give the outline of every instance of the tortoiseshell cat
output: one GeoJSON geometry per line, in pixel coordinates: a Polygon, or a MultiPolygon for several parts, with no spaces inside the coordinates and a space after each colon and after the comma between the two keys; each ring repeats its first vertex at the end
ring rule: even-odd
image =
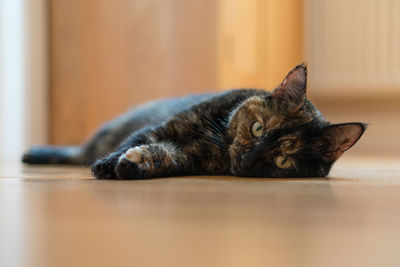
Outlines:
{"type": "Polygon", "coordinates": [[[92,164],[92,172],[95,177],[102,179],[137,179],[184,175],[230,175],[260,177],[322,177],[328,174],[332,165],[344,152],[355,144],[364,132],[366,126],[361,122],[330,125],[306,97],[307,67],[303,64],[294,68],[277,88],[270,92],[259,90],[236,90],[215,94],[194,95],[182,98],[161,100],[141,106],[102,127],[88,144],[78,147],[35,147],[23,156],[23,163],[59,163],[92,164]]]}

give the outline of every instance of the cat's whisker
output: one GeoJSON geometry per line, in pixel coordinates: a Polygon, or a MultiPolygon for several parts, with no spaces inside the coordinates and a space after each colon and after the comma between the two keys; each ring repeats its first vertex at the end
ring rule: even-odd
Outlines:
{"type": "Polygon", "coordinates": [[[215,129],[218,133],[223,134],[223,131],[217,123],[216,123],[206,115],[203,113],[199,111],[199,112],[202,116],[201,119],[206,121],[209,125],[215,129]]]}
{"type": "Polygon", "coordinates": [[[209,141],[216,145],[220,148],[224,150],[227,150],[225,146],[224,148],[224,144],[220,139],[220,137],[209,129],[202,127],[202,129],[206,135],[205,138],[209,141]]]}
{"type": "Polygon", "coordinates": [[[229,118],[219,118],[219,122],[226,128],[228,127],[229,122],[229,118]]]}
{"type": "Polygon", "coordinates": [[[207,140],[213,143],[218,146],[218,147],[224,151],[227,151],[227,148],[223,146],[223,144],[219,142],[219,141],[212,138],[206,138],[207,140]]]}
{"type": "Polygon", "coordinates": [[[227,151],[227,148],[225,147],[223,141],[222,143],[220,136],[219,138],[219,133],[215,132],[212,128],[207,128],[203,126],[200,126],[200,128],[203,132],[205,135],[206,140],[207,140],[218,146],[220,148],[225,151],[227,151]]]}
{"type": "Polygon", "coordinates": [[[200,129],[203,130],[204,133],[207,133],[212,136],[216,136],[221,135],[221,133],[216,131],[215,129],[206,127],[204,126],[200,126],[200,129]]]}
{"type": "Polygon", "coordinates": [[[213,133],[218,134],[223,134],[223,132],[222,132],[217,128],[215,127],[211,124],[207,125],[211,128],[209,128],[213,133]]]}

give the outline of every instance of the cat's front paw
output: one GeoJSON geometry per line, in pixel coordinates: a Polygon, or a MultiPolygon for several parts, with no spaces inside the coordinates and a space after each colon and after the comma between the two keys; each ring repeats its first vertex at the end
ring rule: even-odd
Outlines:
{"type": "Polygon", "coordinates": [[[115,167],[117,160],[119,156],[117,153],[112,153],[107,157],[97,160],[92,166],[92,172],[93,176],[99,179],[116,179],[118,178],[115,172],[115,167]]]}
{"type": "Polygon", "coordinates": [[[145,177],[145,173],[149,172],[151,165],[151,158],[149,150],[147,146],[136,146],[138,147],[131,148],[125,153],[120,156],[117,164],[115,168],[115,172],[119,179],[141,179],[145,177]]]}

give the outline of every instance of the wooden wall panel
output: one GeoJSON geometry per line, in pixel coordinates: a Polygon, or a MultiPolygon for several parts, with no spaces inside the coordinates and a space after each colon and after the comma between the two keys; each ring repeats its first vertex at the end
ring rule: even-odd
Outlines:
{"type": "Polygon", "coordinates": [[[190,92],[201,92],[216,89],[216,2],[212,0],[119,0],[115,1],[103,0],[50,0],[51,93],[50,142],[54,144],[73,144],[82,142],[91,134],[98,125],[124,111],[131,106],[153,98],[184,94],[190,92]]]}
{"type": "Polygon", "coordinates": [[[225,88],[234,86],[264,88],[268,90],[275,87],[292,67],[304,61],[303,52],[303,0],[220,0],[218,21],[220,25],[219,46],[218,82],[219,86],[225,88]]]}

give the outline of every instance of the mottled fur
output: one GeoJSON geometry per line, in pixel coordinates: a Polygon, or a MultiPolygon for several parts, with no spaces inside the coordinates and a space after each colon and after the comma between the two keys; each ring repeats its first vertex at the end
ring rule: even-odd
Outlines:
{"type": "Polygon", "coordinates": [[[24,155],[23,161],[29,163],[67,163],[92,164],[93,175],[98,178],[109,179],[138,179],[169,176],[188,175],[227,175],[269,177],[303,177],[326,176],[335,161],[360,138],[365,129],[365,125],[361,123],[351,123],[330,125],[306,97],[306,85],[307,71],[305,65],[299,65],[289,73],[280,85],[271,92],[260,90],[235,90],[217,94],[194,95],[182,98],[161,100],[136,108],[129,113],[103,126],[93,139],[83,146],[71,148],[55,147],[40,147],[34,148],[24,155]]]}

